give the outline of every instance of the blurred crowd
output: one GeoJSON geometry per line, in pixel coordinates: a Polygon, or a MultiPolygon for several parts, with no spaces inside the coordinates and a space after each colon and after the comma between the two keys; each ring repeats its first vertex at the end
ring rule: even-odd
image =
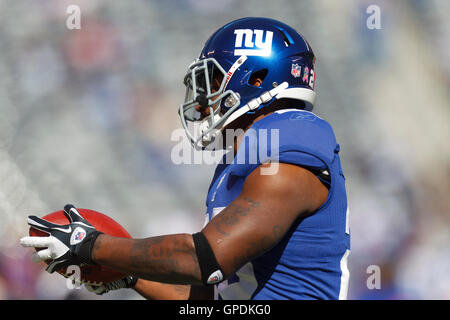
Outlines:
{"type": "Polygon", "coordinates": [[[68,289],[64,277],[45,273],[43,265],[30,262],[30,251],[18,246],[18,239],[28,232],[26,217],[30,214],[42,215],[62,209],[66,203],[103,212],[122,224],[133,236],[138,238],[170,233],[198,231],[202,227],[205,198],[214,167],[206,164],[176,165],[170,159],[175,143],[171,133],[182,127],[176,110],[184,96],[183,76],[190,62],[196,58],[209,35],[219,27],[234,19],[246,16],[272,17],[291,25],[307,38],[317,57],[317,102],[314,111],[332,124],[340,145],[349,198],[352,250],[349,258],[350,280],[349,299],[450,299],[450,202],[450,154],[449,141],[450,99],[448,89],[450,82],[450,2],[445,0],[388,2],[379,0],[313,1],[285,0],[278,1],[198,0],[138,0],[134,1],[80,0],[2,0],[0,4],[0,191],[0,299],[140,299],[132,290],[123,290],[103,296],[96,296],[84,289],[68,289]],[[69,29],[66,24],[69,5],[78,5],[81,10],[81,29],[69,29]],[[368,267],[374,265],[381,269],[381,288],[372,290],[367,287],[368,267]],[[367,9],[371,4],[380,8],[381,29],[367,28],[367,9]]]}

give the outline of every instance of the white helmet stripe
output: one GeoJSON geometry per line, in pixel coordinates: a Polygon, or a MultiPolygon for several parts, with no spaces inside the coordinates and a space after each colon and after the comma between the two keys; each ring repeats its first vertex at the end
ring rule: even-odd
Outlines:
{"type": "Polygon", "coordinates": [[[225,91],[228,83],[231,78],[237,69],[247,60],[247,56],[243,55],[244,56],[239,57],[231,67],[228,72],[227,72],[225,85],[223,91],[225,91]]]}

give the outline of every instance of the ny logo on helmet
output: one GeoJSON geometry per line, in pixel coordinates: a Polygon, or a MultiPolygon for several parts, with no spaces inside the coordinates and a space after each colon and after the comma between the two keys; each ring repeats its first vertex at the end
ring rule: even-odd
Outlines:
{"type": "Polygon", "coordinates": [[[237,29],[233,31],[236,36],[235,41],[235,46],[234,55],[239,56],[243,55],[250,56],[269,56],[271,53],[273,33],[272,31],[265,31],[265,37],[264,34],[264,30],[260,30],[256,29],[255,30],[247,29],[237,29]]]}

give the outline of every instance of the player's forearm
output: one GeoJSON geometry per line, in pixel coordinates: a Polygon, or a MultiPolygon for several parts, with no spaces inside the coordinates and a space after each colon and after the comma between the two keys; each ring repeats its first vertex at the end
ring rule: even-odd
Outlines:
{"type": "Polygon", "coordinates": [[[92,252],[92,257],[93,261],[101,265],[107,266],[123,272],[127,274],[132,274],[144,279],[161,282],[177,284],[201,284],[201,275],[193,240],[191,234],[173,234],[175,235],[160,236],[141,239],[133,239],[119,238],[106,235],[100,235],[95,242],[92,252]]]}
{"type": "Polygon", "coordinates": [[[146,299],[153,300],[214,300],[214,286],[194,285],[180,285],[163,283],[139,279],[133,289],[146,299]]]}
{"type": "Polygon", "coordinates": [[[146,299],[151,300],[185,300],[189,299],[191,285],[182,285],[162,283],[158,282],[139,279],[133,289],[146,299]]]}

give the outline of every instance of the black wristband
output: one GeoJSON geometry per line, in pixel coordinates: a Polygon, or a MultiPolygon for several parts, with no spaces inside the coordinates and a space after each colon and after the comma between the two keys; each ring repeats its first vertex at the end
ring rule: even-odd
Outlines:
{"type": "Polygon", "coordinates": [[[99,235],[104,233],[95,230],[87,235],[85,239],[77,246],[75,246],[75,254],[79,259],[81,263],[84,263],[90,265],[96,264],[92,259],[91,255],[93,246],[94,246],[95,241],[99,235]]]}
{"type": "Polygon", "coordinates": [[[129,276],[125,278],[126,288],[134,288],[139,278],[134,276],[130,276],[132,275],[129,276]]]}
{"type": "Polygon", "coordinates": [[[194,243],[198,261],[200,268],[202,280],[203,284],[207,285],[216,284],[224,280],[223,273],[219,265],[208,241],[201,231],[192,235],[194,243]]]}

